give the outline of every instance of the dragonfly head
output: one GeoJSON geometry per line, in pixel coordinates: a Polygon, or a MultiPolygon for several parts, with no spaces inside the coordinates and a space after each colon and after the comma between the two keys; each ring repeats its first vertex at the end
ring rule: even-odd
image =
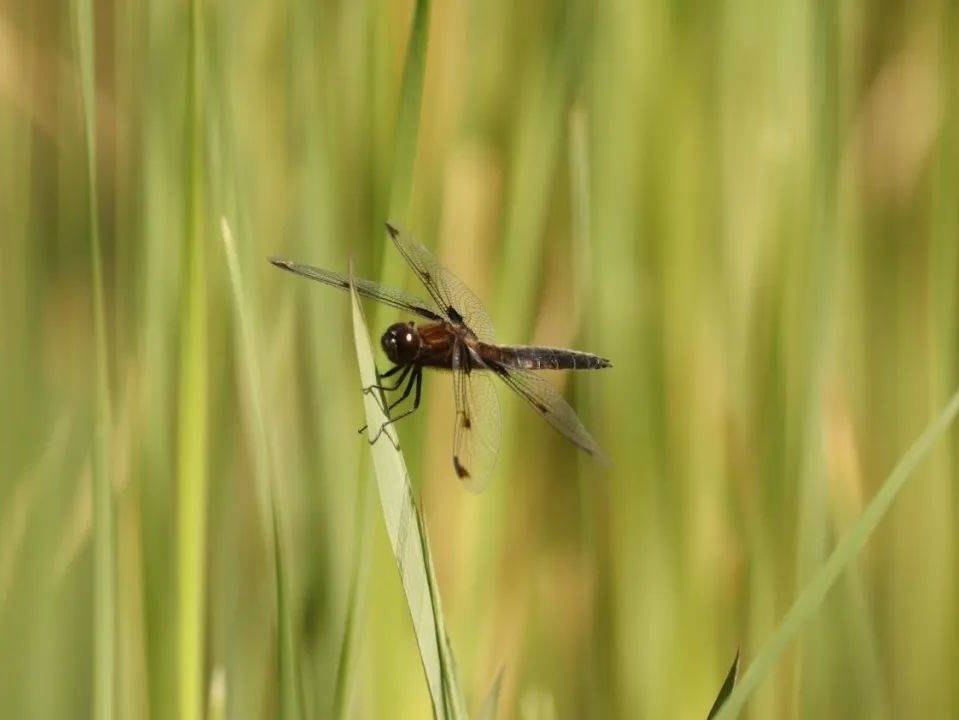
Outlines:
{"type": "Polygon", "coordinates": [[[381,339],[382,348],[389,359],[397,365],[406,365],[411,363],[418,355],[421,345],[421,339],[419,333],[412,323],[397,323],[390,326],[384,333],[381,339]]]}

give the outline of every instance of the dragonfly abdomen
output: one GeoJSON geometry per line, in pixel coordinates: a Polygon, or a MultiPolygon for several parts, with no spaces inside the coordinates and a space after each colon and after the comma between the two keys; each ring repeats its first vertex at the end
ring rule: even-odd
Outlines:
{"type": "Polygon", "coordinates": [[[575,370],[598,369],[610,367],[611,363],[608,359],[589,353],[565,349],[535,346],[485,346],[480,353],[504,367],[531,370],[575,370]]]}

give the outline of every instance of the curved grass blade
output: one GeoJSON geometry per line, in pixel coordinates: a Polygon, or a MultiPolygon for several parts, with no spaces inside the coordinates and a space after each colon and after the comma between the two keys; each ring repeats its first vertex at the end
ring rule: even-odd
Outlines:
{"type": "Polygon", "coordinates": [[[94,444],[93,449],[94,526],[94,604],[93,717],[99,720],[109,720],[114,717],[116,704],[116,570],[115,525],[110,467],[111,419],[101,242],[98,218],[95,81],[95,35],[92,0],[77,0],[75,7],[75,25],[79,58],[88,186],[88,209],[91,240],[91,257],[94,327],[96,355],[94,444]]]}
{"type": "Polygon", "coordinates": [[[796,600],[784,619],[763,646],[738,685],[733,691],[715,720],[730,720],[738,716],[750,695],[775,666],[787,646],[819,609],[826,595],[843,571],[852,563],[911,476],[912,472],[929,453],[933,445],[946,431],[959,412],[959,391],[957,391],[939,415],[926,429],[903,456],[860,516],[838,543],[830,556],[796,600]]]}
{"type": "MultiPolygon", "coordinates": [[[[432,702],[434,716],[442,720],[466,717],[445,632],[428,541],[419,510],[413,498],[409,477],[395,430],[388,425],[370,447],[386,530],[400,574],[432,702]]],[[[357,293],[351,288],[354,337],[362,387],[370,387],[376,383],[377,377],[369,335],[357,293]]],[[[369,441],[388,420],[376,395],[371,392],[363,394],[369,441]]]]}
{"type": "Polygon", "coordinates": [[[737,651],[736,655],[722,686],[707,717],[707,720],[712,720],[720,710],[732,691],[738,678],[740,659],[740,651],[737,651]]]}
{"type": "Polygon", "coordinates": [[[277,652],[280,687],[279,700],[280,718],[299,718],[303,716],[301,678],[293,634],[293,621],[289,610],[288,587],[284,562],[281,523],[274,490],[272,455],[266,426],[260,363],[257,352],[258,342],[244,288],[240,266],[233,237],[226,218],[221,218],[221,233],[227,258],[239,332],[237,353],[246,375],[245,384],[248,394],[247,406],[254,439],[253,447],[254,469],[263,532],[273,559],[277,621],[277,652]]]}

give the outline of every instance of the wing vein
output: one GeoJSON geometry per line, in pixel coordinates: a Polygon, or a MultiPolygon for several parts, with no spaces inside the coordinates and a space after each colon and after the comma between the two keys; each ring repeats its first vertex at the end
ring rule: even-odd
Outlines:
{"type": "MultiPolygon", "coordinates": [[[[434,321],[443,319],[428,302],[400,290],[365,279],[357,278],[355,284],[358,294],[398,309],[410,312],[423,318],[434,321]]],[[[276,257],[269,259],[275,266],[292,273],[339,289],[348,291],[350,283],[346,275],[276,257]]]]}

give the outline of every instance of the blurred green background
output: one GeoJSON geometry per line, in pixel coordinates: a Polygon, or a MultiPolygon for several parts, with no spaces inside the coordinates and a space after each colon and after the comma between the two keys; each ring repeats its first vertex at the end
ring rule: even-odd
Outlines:
{"type": "MultiPolygon", "coordinates": [[[[294,692],[303,717],[329,718],[340,683],[343,717],[423,718],[431,707],[402,592],[371,485],[347,295],[282,274],[265,261],[272,253],[340,271],[352,257],[358,274],[415,289],[381,227],[390,218],[413,232],[487,301],[501,342],[572,346],[614,359],[613,370],[557,379],[614,463],[607,469],[582,456],[504,390],[504,449],[492,486],[479,497],[463,491],[450,470],[452,414],[448,377],[427,381],[424,409],[399,429],[429,527],[460,682],[475,710],[502,667],[502,718],[704,718],[738,646],[747,663],[904,450],[959,382],[959,7],[952,0],[523,2],[460,0],[430,6],[418,146],[396,129],[413,1],[95,2],[92,56],[77,42],[82,2],[2,0],[0,14],[0,702],[4,718],[94,716],[95,638],[95,587],[114,601],[117,717],[183,718],[179,613],[185,546],[194,550],[203,705],[228,718],[274,718],[294,692]],[[232,226],[246,293],[281,530],[292,676],[278,669],[277,581],[257,489],[257,429],[219,222],[232,226]],[[88,169],[80,75],[82,57],[92,60],[97,213],[102,260],[104,331],[96,331],[88,169]],[[97,380],[97,338],[104,340],[107,384],[97,380]],[[94,574],[97,547],[117,574],[94,574]]],[[[924,465],[813,623],[748,704],[749,718],[953,718],[959,716],[956,433],[924,465]]],[[[395,315],[377,311],[370,328],[377,334],[395,315]]]]}

